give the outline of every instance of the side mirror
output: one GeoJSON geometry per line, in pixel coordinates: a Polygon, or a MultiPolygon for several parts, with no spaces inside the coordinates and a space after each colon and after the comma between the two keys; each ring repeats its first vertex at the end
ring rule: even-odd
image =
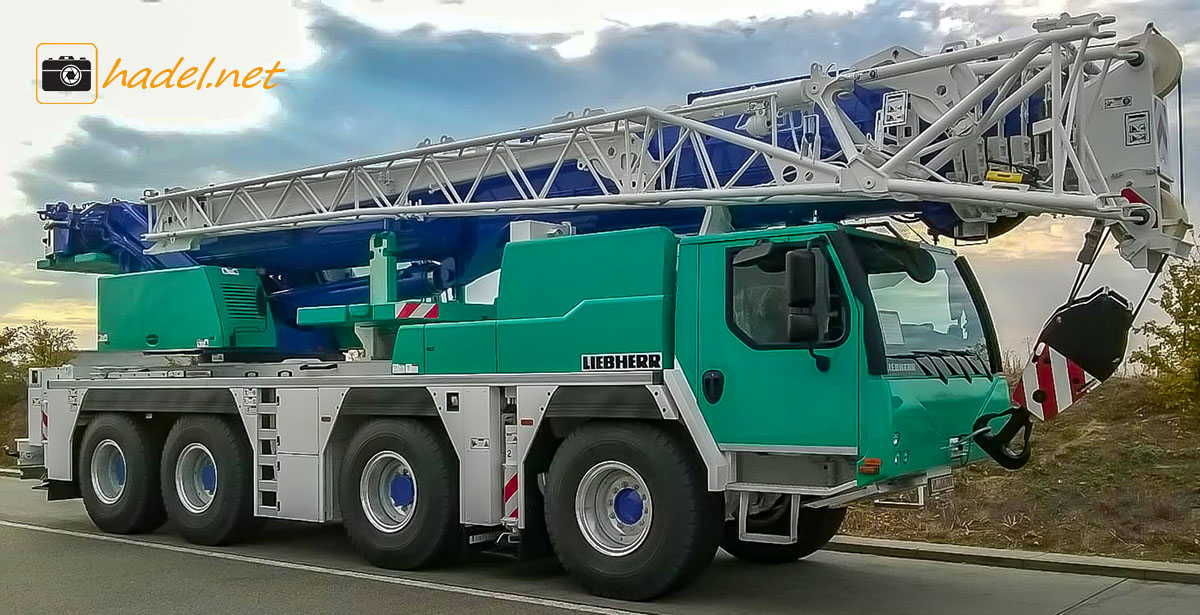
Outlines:
{"type": "Polygon", "coordinates": [[[816,316],[809,314],[788,314],[787,336],[790,343],[805,344],[813,360],[818,371],[824,372],[829,370],[831,366],[831,359],[827,356],[816,354],[813,349],[813,344],[819,340],[820,334],[819,322],[816,316]]]}
{"type": "Polygon", "coordinates": [[[789,307],[799,309],[811,308],[815,305],[817,298],[817,255],[812,249],[799,249],[789,252],[786,256],[786,288],[789,307]]]}
{"type": "Polygon", "coordinates": [[[795,249],[786,254],[785,277],[789,313],[787,317],[787,336],[790,343],[805,344],[819,371],[824,372],[831,368],[830,357],[814,353],[813,347],[823,336],[828,325],[829,312],[828,271],[824,255],[817,249],[795,249]]]}
{"type": "Polygon", "coordinates": [[[806,343],[811,344],[816,342],[819,338],[819,327],[817,319],[814,315],[808,314],[789,314],[787,324],[787,335],[789,343],[806,343]]]}

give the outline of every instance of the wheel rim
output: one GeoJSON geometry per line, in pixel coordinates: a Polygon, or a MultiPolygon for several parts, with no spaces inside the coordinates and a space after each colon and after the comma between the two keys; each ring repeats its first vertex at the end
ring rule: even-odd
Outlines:
{"type": "Polygon", "coordinates": [[[412,467],[404,457],[394,451],[382,451],[375,454],[364,467],[360,480],[360,504],[368,520],[377,530],[387,533],[394,533],[404,528],[411,520],[415,513],[417,500],[417,484],[412,467]]]}
{"type": "Polygon", "coordinates": [[[197,514],[203,513],[211,506],[218,488],[216,464],[210,450],[201,443],[191,443],[186,446],[178,457],[175,470],[176,491],[180,501],[188,511],[197,514]]]}
{"type": "Polygon", "coordinates": [[[113,504],[118,501],[123,493],[126,482],[126,463],[123,451],[119,445],[112,439],[105,439],[95,447],[91,465],[91,478],[93,490],[100,501],[105,504],[113,504]]]}
{"type": "Polygon", "coordinates": [[[644,541],[649,531],[653,515],[651,494],[643,478],[628,465],[615,461],[605,461],[595,465],[583,476],[576,491],[575,504],[575,514],[578,525],[587,542],[596,550],[609,556],[623,556],[636,550],[644,541]]]}

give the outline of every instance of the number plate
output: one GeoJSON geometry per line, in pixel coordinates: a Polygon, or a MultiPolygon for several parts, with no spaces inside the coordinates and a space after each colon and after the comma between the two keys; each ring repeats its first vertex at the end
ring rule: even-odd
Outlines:
{"type": "Polygon", "coordinates": [[[930,478],[928,482],[928,489],[931,494],[935,494],[950,491],[954,488],[953,474],[944,474],[946,475],[937,476],[930,478]]]}

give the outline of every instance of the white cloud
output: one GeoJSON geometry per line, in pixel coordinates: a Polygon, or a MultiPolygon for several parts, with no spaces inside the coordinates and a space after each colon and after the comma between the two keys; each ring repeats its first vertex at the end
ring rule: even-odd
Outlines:
{"type": "Polygon", "coordinates": [[[437,29],[448,32],[475,30],[494,33],[517,34],[567,34],[568,38],[554,47],[563,57],[580,57],[592,51],[600,30],[613,27],[639,27],[661,24],[710,25],[726,21],[758,20],[798,15],[808,12],[831,14],[857,12],[869,4],[869,0],[848,0],[832,3],[815,0],[744,0],[740,2],[722,2],[687,0],[609,0],[605,2],[562,2],[558,0],[463,0],[459,3],[440,0],[330,0],[326,5],[363,23],[379,29],[397,31],[423,24],[434,24],[437,29]]]}
{"type": "Polygon", "coordinates": [[[215,56],[214,66],[242,69],[281,62],[284,69],[297,70],[316,60],[318,49],[305,32],[312,14],[299,5],[280,2],[246,2],[219,0],[200,3],[97,2],[74,0],[63,2],[23,2],[6,4],[0,26],[0,72],[7,87],[0,88],[0,114],[7,118],[0,139],[0,216],[29,210],[40,203],[27,203],[9,174],[46,154],[76,133],[76,122],[87,115],[107,117],[120,124],[151,130],[204,131],[234,131],[258,124],[279,108],[273,94],[262,89],[214,88],[200,92],[176,89],[130,90],[111,86],[101,90],[98,102],[92,105],[40,105],[35,99],[34,49],[39,42],[93,42],[99,50],[96,80],[101,79],[118,56],[124,67],[150,67],[155,71],[171,67],[182,56],[186,64],[204,65],[215,56]]]}

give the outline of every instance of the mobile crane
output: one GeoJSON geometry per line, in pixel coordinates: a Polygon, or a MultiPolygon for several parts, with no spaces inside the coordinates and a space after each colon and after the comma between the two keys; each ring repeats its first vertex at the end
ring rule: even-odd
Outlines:
{"type": "Polygon", "coordinates": [[[464,140],[425,141],[414,149],[195,188],[147,191],[141,203],[48,204],[45,269],[98,273],[98,352],[69,365],[29,372],[29,437],[17,442],[22,469],[45,478],[50,499],[80,497],[98,528],[122,534],[152,530],[169,518],[189,542],[224,545],[246,536],[265,518],[341,523],[364,557],[382,567],[413,569],[445,562],[466,548],[504,548],[523,556],[554,551],[569,572],[594,594],[647,600],[687,585],[720,547],[745,561],[787,562],[812,554],[835,534],[849,504],[922,487],[948,489],[951,468],[988,457],[1015,470],[1030,456],[1031,417],[1049,420],[1116,370],[1137,308],[1105,287],[1082,296],[1083,278],[1109,237],[1130,265],[1154,273],[1191,249],[1171,155],[1172,134],[1163,98],[1177,89],[1183,64],[1177,49],[1154,29],[1116,42],[1110,16],[1068,14],[1035,22],[1031,35],[989,44],[952,43],[929,55],[893,46],[844,69],[813,64],[809,75],[691,94],[683,106],[569,114],[542,126],[464,140]],[[892,217],[958,242],[982,242],[1046,213],[1090,219],[1076,285],[1042,332],[1021,383],[1009,392],[987,304],[966,260],[948,249],[888,235],[861,221],[892,217]]]}

